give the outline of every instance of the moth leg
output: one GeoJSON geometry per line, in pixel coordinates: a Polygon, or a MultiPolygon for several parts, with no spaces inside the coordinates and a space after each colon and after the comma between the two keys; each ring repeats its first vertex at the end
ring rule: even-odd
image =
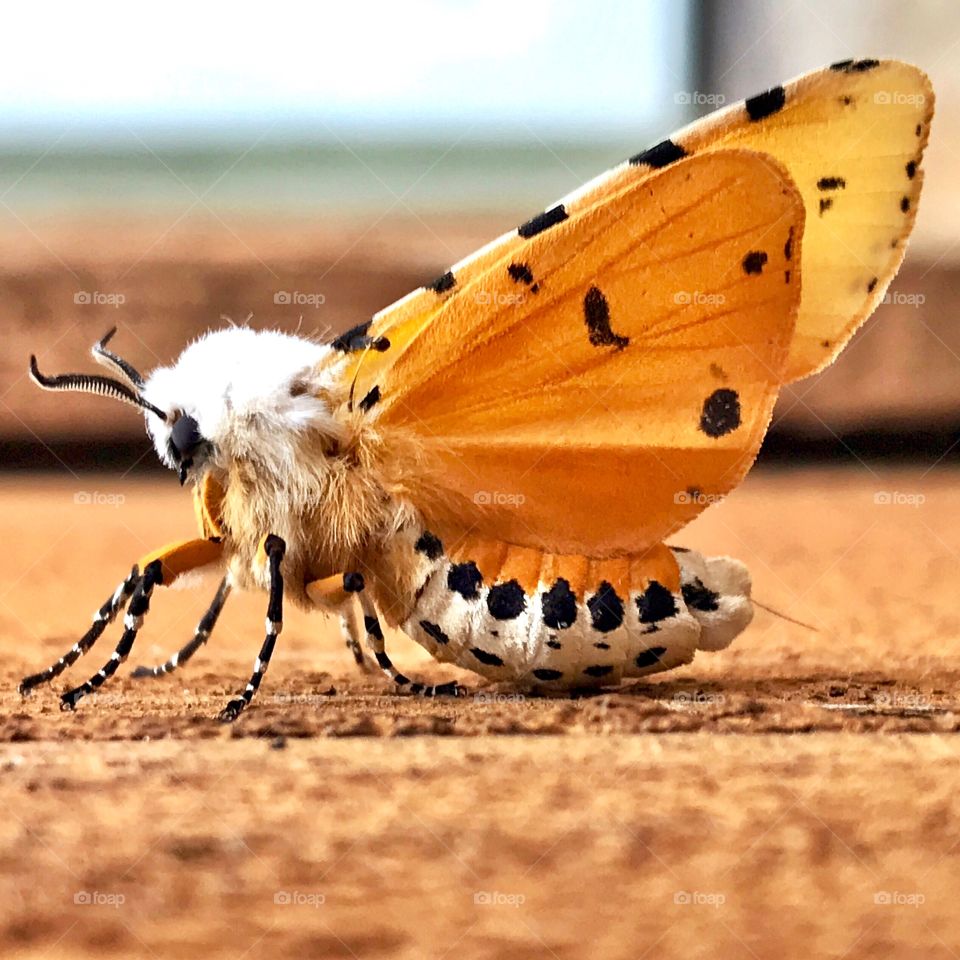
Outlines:
{"type": "Polygon", "coordinates": [[[217,717],[222,721],[229,722],[235,720],[252,699],[257,690],[268,667],[278,637],[282,629],[283,582],[281,568],[281,564],[286,548],[285,542],[280,537],[270,534],[265,537],[261,543],[261,550],[264,555],[269,568],[270,581],[268,606],[266,618],[266,636],[254,666],[254,670],[243,692],[227,704],[217,717]]]}
{"type": "Polygon", "coordinates": [[[364,618],[367,642],[374,657],[383,672],[401,688],[409,688],[411,693],[425,697],[446,696],[458,696],[463,692],[456,680],[436,685],[429,685],[419,682],[413,681],[394,667],[385,649],[385,638],[373,602],[362,590],[359,594],[364,618]]]}
{"type": "Polygon", "coordinates": [[[136,678],[153,678],[168,674],[185,665],[200,648],[206,643],[216,624],[233,587],[228,576],[224,576],[210,605],[198,624],[191,640],[164,662],[153,667],[141,666],[136,667],[130,676],[136,678]]]}
{"type": "Polygon", "coordinates": [[[359,669],[365,673],[369,670],[368,662],[364,655],[360,639],[360,635],[355,614],[355,603],[352,599],[338,611],[341,631],[346,647],[351,653],[359,669]]]}
{"type": "Polygon", "coordinates": [[[118,668],[128,655],[141,625],[148,610],[153,589],[157,584],[162,582],[162,562],[154,559],[145,569],[142,577],[137,584],[127,609],[124,620],[124,631],[120,641],[111,657],[98,672],[81,685],[66,692],[61,695],[61,710],[72,710],[83,697],[97,690],[118,668]]]}
{"type": "Polygon", "coordinates": [[[20,683],[18,689],[23,696],[35,687],[54,679],[75,662],[91,648],[133,593],[140,579],[139,566],[135,564],[129,574],[118,586],[113,593],[93,615],[91,626],[81,639],[65,654],[56,662],[44,670],[24,678],[20,683]]]}
{"type": "Polygon", "coordinates": [[[369,668],[363,653],[355,614],[356,610],[355,594],[364,588],[363,576],[358,573],[348,573],[312,581],[306,584],[305,591],[312,601],[323,610],[337,612],[340,622],[341,634],[348,649],[352,654],[357,664],[365,673],[369,668]]]}
{"type": "Polygon", "coordinates": [[[155,586],[159,584],[169,585],[181,574],[217,560],[222,552],[221,544],[215,540],[191,540],[175,542],[145,556],[136,567],[144,571],[134,589],[126,611],[123,634],[112,655],[99,671],[79,686],[67,691],[61,695],[61,709],[66,710],[74,709],[80,699],[96,690],[115,673],[119,666],[126,660],[149,608],[151,595],[155,586]]]}

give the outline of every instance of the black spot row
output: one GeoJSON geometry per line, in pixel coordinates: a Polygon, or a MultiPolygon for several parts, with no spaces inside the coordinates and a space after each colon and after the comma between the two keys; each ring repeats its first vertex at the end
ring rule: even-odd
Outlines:
{"type": "Polygon", "coordinates": [[[513,579],[507,582],[493,586],[490,590],[487,597],[487,605],[491,616],[498,620],[508,620],[517,618],[526,608],[526,598],[523,590],[517,580],[513,579]]]}
{"type": "Polygon", "coordinates": [[[602,633],[607,633],[621,626],[623,621],[624,609],[623,603],[613,587],[608,581],[602,581],[596,592],[587,602],[587,607],[591,617],[591,621],[594,629],[602,633]]]}
{"type": "Polygon", "coordinates": [[[636,599],[640,623],[654,624],[673,616],[677,614],[677,607],[675,599],[671,591],[655,580],[651,580],[643,594],[638,595],[636,599]]]}
{"type": "Polygon", "coordinates": [[[551,629],[566,629],[573,625],[577,616],[577,607],[576,596],[571,590],[569,582],[563,578],[558,578],[550,590],[542,595],[542,610],[544,623],[551,629]]]}

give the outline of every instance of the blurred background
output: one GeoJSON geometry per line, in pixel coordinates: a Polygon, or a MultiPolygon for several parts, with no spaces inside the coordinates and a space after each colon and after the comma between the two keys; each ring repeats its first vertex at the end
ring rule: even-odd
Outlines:
{"type": "Polygon", "coordinates": [[[785,393],[766,447],[765,460],[919,457],[930,463],[953,458],[960,407],[960,326],[953,322],[958,278],[960,190],[957,186],[960,7],[946,0],[910,4],[881,0],[577,3],[570,0],[414,0],[396,5],[366,0],[312,7],[278,0],[255,16],[241,16],[234,5],[170,2],[159,12],[119,3],[21,5],[7,12],[5,61],[0,69],[0,299],[4,349],[0,355],[0,443],[7,468],[122,467],[126,470],[158,469],[136,413],[96,398],[44,396],[25,377],[31,351],[47,372],[92,368],[88,347],[116,324],[115,348],[143,370],[173,360],[191,336],[231,320],[328,336],[352,326],[581,183],[694,118],[815,67],[852,56],[901,57],[928,71],[939,96],[919,219],[905,264],[878,313],[830,371],[785,393]]]}

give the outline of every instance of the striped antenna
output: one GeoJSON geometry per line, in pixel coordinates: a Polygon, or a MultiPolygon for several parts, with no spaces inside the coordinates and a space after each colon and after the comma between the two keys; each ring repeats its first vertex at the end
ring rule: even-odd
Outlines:
{"type": "Polygon", "coordinates": [[[32,378],[41,388],[52,391],[74,391],[90,393],[114,398],[152,413],[167,422],[166,414],[123,383],[108,377],[75,373],[47,377],[39,371],[35,355],[30,356],[30,373],[32,378]]]}

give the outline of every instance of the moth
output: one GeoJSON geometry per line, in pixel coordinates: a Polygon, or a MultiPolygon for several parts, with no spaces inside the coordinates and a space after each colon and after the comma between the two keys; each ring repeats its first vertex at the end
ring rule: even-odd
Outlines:
{"type": "Polygon", "coordinates": [[[893,61],[847,59],[707,117],[597,178],[328,344],[271,331],[231,328],[207,333],[147,378],[108,348],[112,330],[92,351],[114,376],[43,375],[31,356],[31,376],[44,389],[96,392],[141,408],[159,458],[194,490],[199,534],[141,557],[96,613],[88,631],[56,664],[21,681],[21,693],[53,679],[89,650],[124,607],[123,634],[99,671],[60,698],[65,709],[103,686],[130,654],[156,590],[190,571],[214,566],[223,579],[193,638],[165,663],[134,674],[155,677],[178,669],[206,642],[233,588],[267,592],[266,635],[248,684],[219,714],[235,720],[259,688],[281,631],[283,601],[341,614],[347,644],[362,665],[361,632],[376,664],[402,690],[426,696],[458,694],[455,682],[430,686],[401,674],[388,656],[381,622],[400,628],[436,658],[489,678],[544,692],[613,685],[691,662],[697,650],[724,649],[749,623],[753,613],[748,572],[743,563],[666,544],[679,529],[738,484],[755,459],[780,387],[825,368],[876,307],[899,266],[915,218],[934,100],[928,77],[913,66],[893,61]]]}

